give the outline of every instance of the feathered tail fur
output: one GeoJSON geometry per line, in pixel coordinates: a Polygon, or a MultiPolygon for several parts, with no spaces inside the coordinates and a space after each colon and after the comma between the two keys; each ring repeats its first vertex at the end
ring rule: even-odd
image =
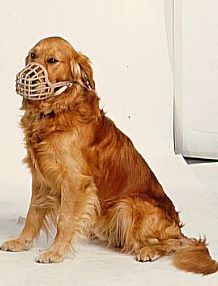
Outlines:
{"type": "Polygon", "coordinates": [[[176,268],[189,272],[206,275],[214,273],[218,271],[218,263],[214,260],[211,257],[206,245],[206,241],[205,239],[201,239],[197,240],[197,239],[184,238],[183,240],[182,238],[182,246],[175,251],[172,256],[173,262],[176,268]]]}

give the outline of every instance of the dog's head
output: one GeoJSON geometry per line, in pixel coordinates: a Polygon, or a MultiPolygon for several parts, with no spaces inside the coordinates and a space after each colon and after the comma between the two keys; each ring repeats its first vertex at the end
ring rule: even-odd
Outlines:
{"type": "MultiPolygon", "coordinates": [[[[69,83],[74,82],[81,83],[81,85],[87,88],[91,89],[95,89],[95,84],[93,78],[93,74],[92,69],[90,65],[89,59],[84,55],[78,52],[65,40],[59,37],[49,37],[51,38],[46,38],[37,43],[30,51],[26,59],[26,66],[30,67],[29,75],[27,70],[25,76],[31,76],[31,63],[40,65],[42,69],[39,72],[43,73],[44,68],[45,69],[49,82],[58,86],[58,83],[63,82],[69,83]]],[[[31,86],[34,86],[34,80],[31,81],[31,86]]]]}

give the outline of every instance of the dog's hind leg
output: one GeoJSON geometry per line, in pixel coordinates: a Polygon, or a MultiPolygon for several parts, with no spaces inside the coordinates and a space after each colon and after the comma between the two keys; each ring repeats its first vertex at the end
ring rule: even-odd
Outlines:
{"type": "Polygon", "coordinates": [[[118,201],[112,206],[104,216],[99,219],[96,229],[96,233],[100,239],[107,240],[109,245],[121,248],[122,251],[136,255],[138,260],[141,261],[155,260],[160,257],[167,255],[173,251],[177,244],[179,244],[182,236],[179,225],[168,217],[167,216],[162,209],[138,198],[126,198],[118,201]]]}
{"type": "Polygon", "coordinates": [[[151,242],[144,246],[139,250],[137,255],[136,257],[137,261],[141,262],[154,261],[164,256],[170,255],[170,254],[174,252],[179,248],[180,248],[182,243],[180,239],[168,239],[170,240],[162,241],[158,241],[160,240],[153,241],[153,245],[151,242]]]}

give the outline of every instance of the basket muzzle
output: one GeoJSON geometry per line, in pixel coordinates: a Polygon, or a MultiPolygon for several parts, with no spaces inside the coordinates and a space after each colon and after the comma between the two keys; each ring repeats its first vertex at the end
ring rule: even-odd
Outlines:
{"type": "Polygon", "coordinates": [[[29,100],[41,100],[46,99],[52,96],[56,96],[62,94],[65,90],[73,85],[73,82],[67,81],[52,83],[50,82],[47,71],[43,65],[33,62],[31,62],[22,70],[17,74],[16,79],[16,92],[20,95],[29,100]]]}

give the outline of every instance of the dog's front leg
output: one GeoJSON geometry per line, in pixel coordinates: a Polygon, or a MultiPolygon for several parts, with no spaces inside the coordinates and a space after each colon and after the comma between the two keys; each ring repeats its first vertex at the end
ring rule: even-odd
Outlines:
{"type": "Polygon", "coordinates": [[[36,201],[40,192],[47,192],[47,188],[44,184],[40,182],[33,176],[32,183],[32,196],[30,205],[26,220],[25,225],[19,237],[16,239],[6,241],[1,245],[0,249],[6,251],[11,251],[15,252],[19,251],[28,250],[31,244],[31,243],[38,234],[42,226],[44,218],[46,214],[46,210],[43,208],[38,207],[35,205],[35,201],[36,201]]]}
{"type": "Polygon", "coordinates": [[[98,198],[96,192],[96,188],[92,181],[92,179],[88,177],[84,177],[79,179],[80,181],[79,185],[71,184],[63,184],[63,187],[61,191],[61,203],[58,222],[57,227],[57,233],[54,241],[50,248],[40,254],[36,261],[40,263],[49,263],[58,262],[62,261],[69,250],[73,247],[75,239],[78,235],[82,235],[88,237],[96,221],[96,219],[99,213],[99,203],[98,198]]]}

